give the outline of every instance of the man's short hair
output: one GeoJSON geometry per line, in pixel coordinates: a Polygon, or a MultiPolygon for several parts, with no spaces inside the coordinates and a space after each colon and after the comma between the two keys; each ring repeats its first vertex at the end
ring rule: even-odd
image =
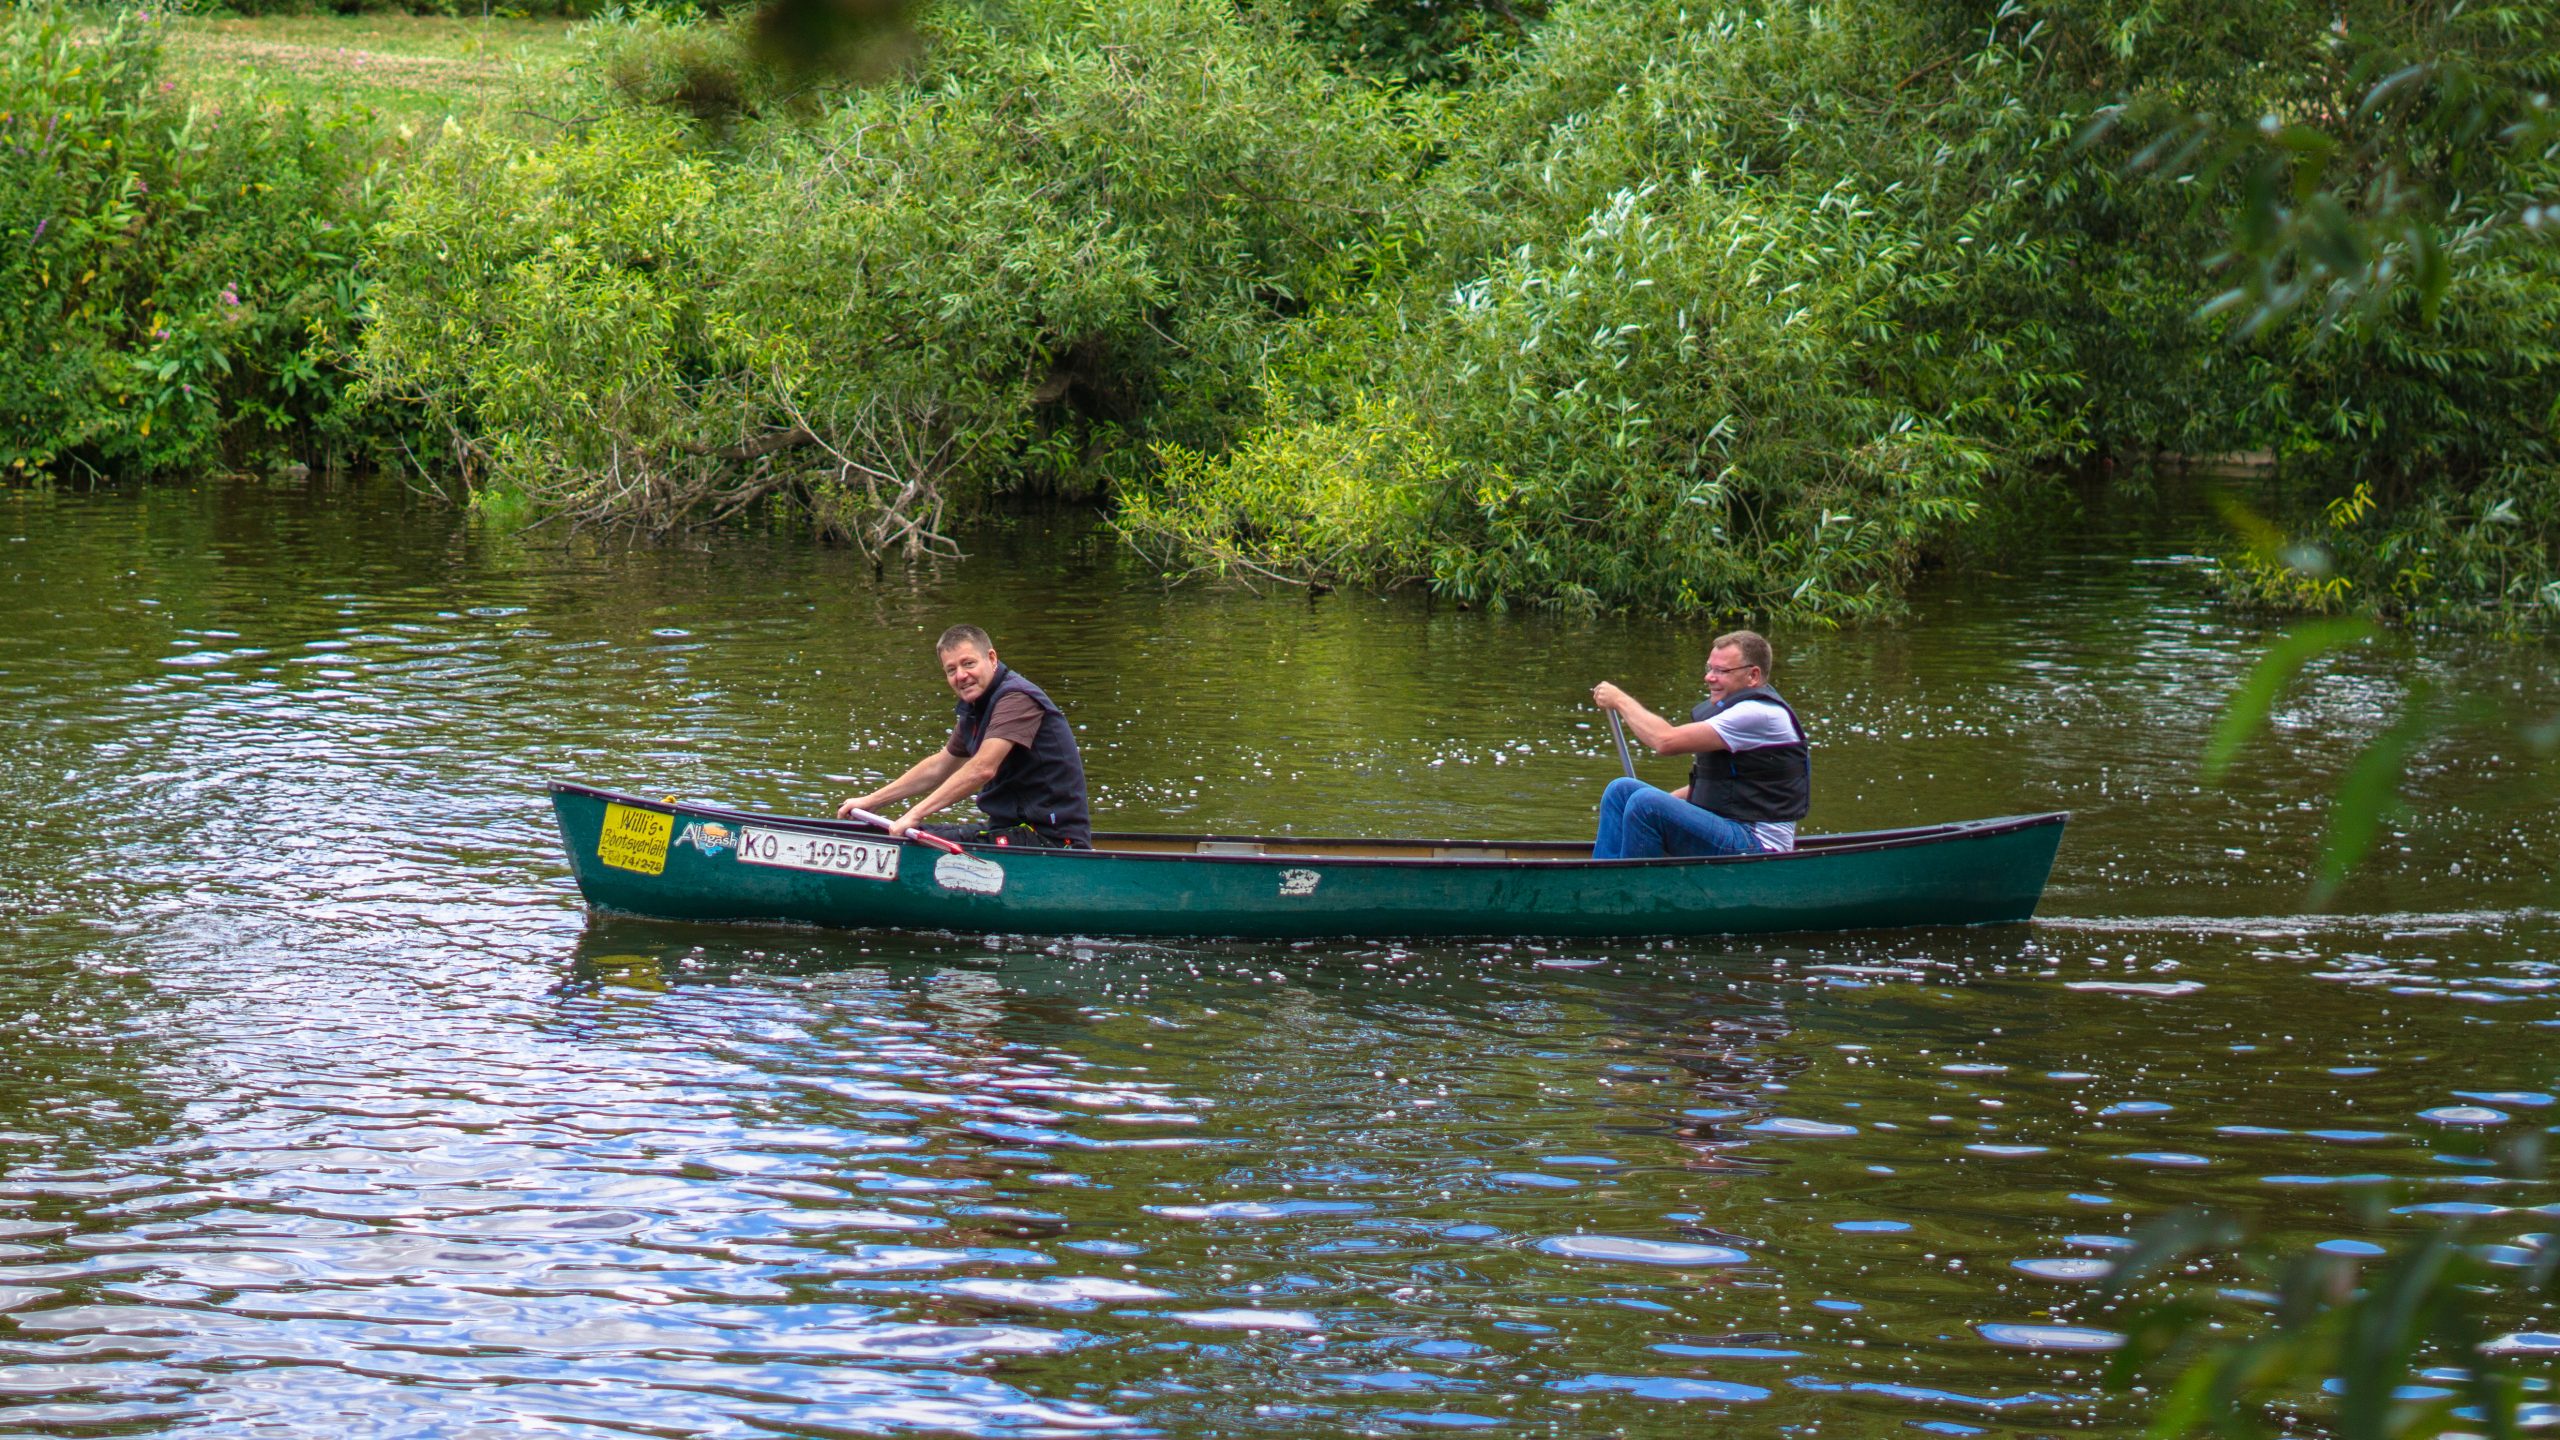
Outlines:
{"type": "Polygon", "coordinates": [[[1739,651],[1744,663],[1761,669],[1765,675],[1773,671],[1773,654],[1768,641],[1755,631],[1742,630],[1720,635],[1711,644],[1709,653],[1726,648],[1733,648],[1739,651]]]}
{"type": "Polygon", "coordinates": [[[992,651],[992,641],[986,631],[974,625],[962,624],[953,626],[943,632],[936,645],[937,655],[946,655],[966,645],[974,647],[982,653],[992,651]]]}

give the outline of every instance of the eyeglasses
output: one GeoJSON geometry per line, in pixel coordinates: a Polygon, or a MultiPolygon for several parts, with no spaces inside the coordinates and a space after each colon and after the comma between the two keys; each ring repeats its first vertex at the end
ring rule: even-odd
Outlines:
{"type": "Polygon", "coordinates": [[[1706,669],[1706,674],[1720,676],[1733,674],[1757,668],[1752,665],[1730,666],[1716,666],[1711,664],[1706,669]]]}

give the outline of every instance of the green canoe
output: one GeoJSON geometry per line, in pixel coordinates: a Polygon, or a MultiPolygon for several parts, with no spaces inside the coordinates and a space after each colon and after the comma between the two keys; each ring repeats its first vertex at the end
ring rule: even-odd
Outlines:
{"type": "Polygon", "coordinates": [[[555,782],[550,794],[580,892],[594,909],[669,919],[1049,935],[1221,936],[1255,938],[1477,936],[1646,937],[2017,922],[2034,914],[2068,816],[2058,813],[1805,838],[1792,854],[1728,858],[1592,861],[1587,841],[1492,842],[1097,834],[1092,852],[971,846],[951,855],[848,821],[762,814],[555,782]]]}

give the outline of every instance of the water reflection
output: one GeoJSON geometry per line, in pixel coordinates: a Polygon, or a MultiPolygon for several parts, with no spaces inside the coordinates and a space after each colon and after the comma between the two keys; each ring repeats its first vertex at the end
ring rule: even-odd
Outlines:
{"type": "MultiPolygon", "coordinates": [[[[2339,918],[2293,918],[2328,776],[2389,711],[2402,661],[2343,656],[2282,717],[2286,743],[2229,792],[2195,791],[2191,763],[2212,706],[2192,688],[2250,645],[2169,569],[2082,552],[2003,588],[1943,592],[1911,631],[1782,637],[1796,695],[1826,727],[1825,826],[2075,807],[2046,923],[1998,930],[1659,945],[1158,944],[585,923],[554,853],[537,781],[561,773],[761,804],[804,805],[910,755],[943,714],[923,635],[967,607],[1074,710],[1117,825],[1573,834],[1615,758],[1575,707],[1597,668],[1653,693],[1695,671],[1692,639],[1638,623],[1469,615],[1352,595],[1309,607],[1132,588],[1109,546],[993,536],[981,565],[888,581],[785,537],[622,554],[494,539],[385,495],[212,491],[9,498],[0,568],[1,794],[0,950],[0,1414],[25,1433],[210,1425],[246,1433],[1083,1433],[1402,1433],[1485,1426],[1686,1435],[1722,1412],[1772,1425],[2137,1429],[2095,1381],[2113,1330],[2095,1290],[2142,1217],[2203,1200],[2347,1255],[2442,1219],[2466,1219],[2497,1264],[2538,1255],[2560,1198],[2489,1163],[2501,1138],[2550,1123],[2560,962],[2543,874],[2552,821],[2502,803],[2517,763],[2483,749],[2420,776],[2426,809],[2339,918]]],[[[2484,691],[2522,674],[2548,694],[2549,660],[2448,648],[2428,662],[2484,691]]],[[[2514,1316],[2514,1347],[2548,1340],[2548,1317],[2514,1316]]]]}

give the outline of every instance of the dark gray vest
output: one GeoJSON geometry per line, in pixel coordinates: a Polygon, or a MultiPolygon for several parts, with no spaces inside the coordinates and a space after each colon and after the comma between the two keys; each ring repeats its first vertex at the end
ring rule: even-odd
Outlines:
{"type": "Polygon", "coordinates": [[[1725,750],[1699,752],[1692,762],[1690,800],[1713,813],[1744,824],[1801,820],[1810,809],[1810,748],[1794,711],[1774,690],[1764,685],[1737,692],[1721,703],[1703,701],[1691,714],[1694,723],[1749,700],[1772,702],[1785,712],[1796,737],[1792,743],[1740,752],[1725,750]]]}
{"type": "Polygon", "coordinates": [[[1000,663],[997,676],[976,701],[957,704],[955,732],[961,754],[974,755],[982,742],[997,698],[1008,692],[1026,695],[1041,709],[1041,726],[1032,745],[1015,747],[975,799],[993,826],[1027,825],[1043,834],[1090,843],[1091,829],[1086,796],[1086,779],[1073,733],[1060,708],[1038,687],[1000,663]]]}

